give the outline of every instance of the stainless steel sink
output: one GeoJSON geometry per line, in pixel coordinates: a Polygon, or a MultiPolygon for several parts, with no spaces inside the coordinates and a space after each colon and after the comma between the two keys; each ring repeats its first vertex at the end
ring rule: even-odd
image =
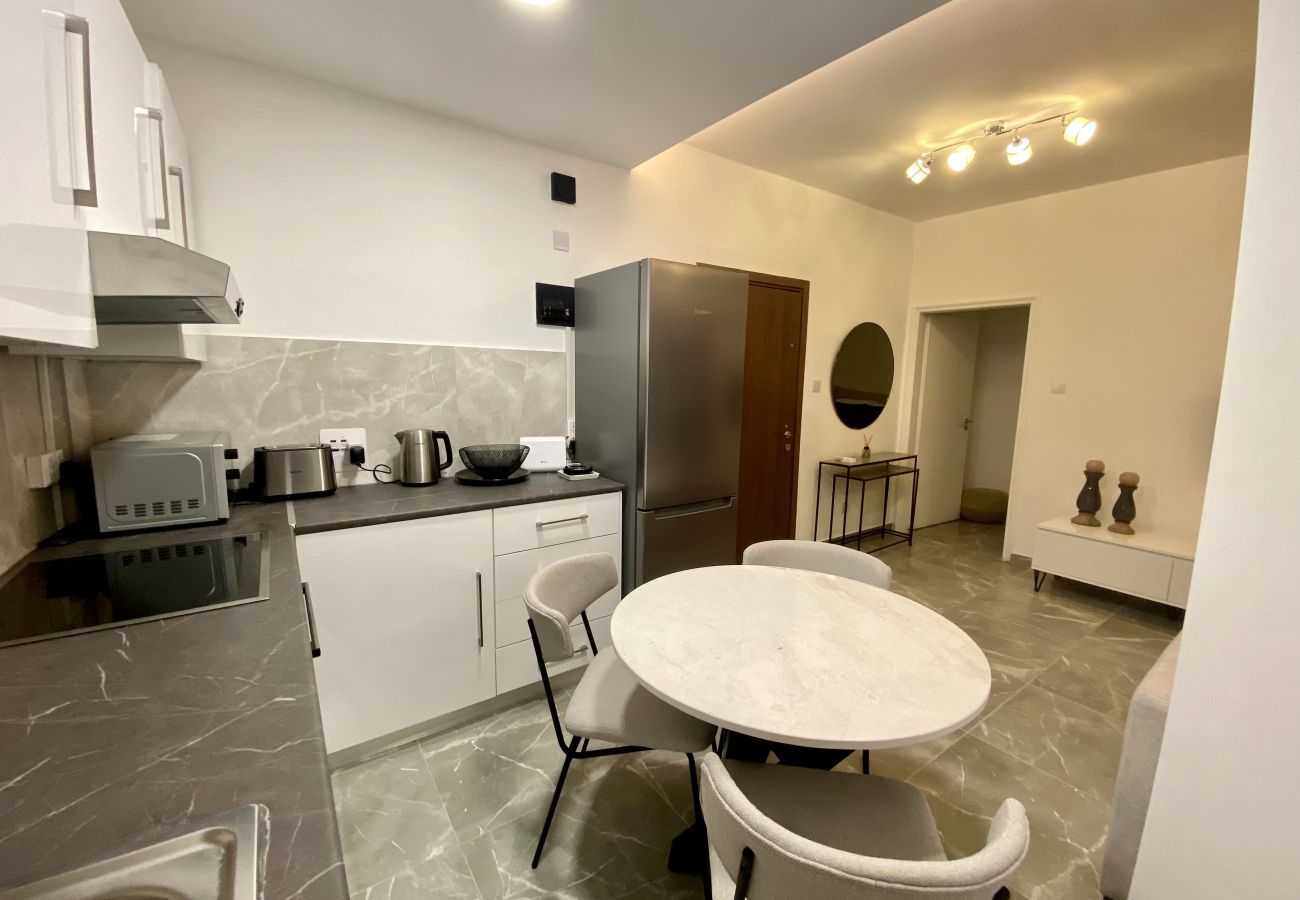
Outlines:
{"type": "Polygon", "coordinates": [[[267,808],[257,804],[244,806],[176,837],[25,886],[0,891],[0,900],[258,900],[261,896],[261,873],[267,808]]]}

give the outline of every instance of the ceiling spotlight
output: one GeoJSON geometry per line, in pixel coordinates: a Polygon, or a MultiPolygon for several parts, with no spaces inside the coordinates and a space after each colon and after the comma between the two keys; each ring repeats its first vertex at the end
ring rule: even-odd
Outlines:
{"type": "Polygon", "coordinates": [[[1098,125],[1097,121],[1083,117],[1077,117],[1070,119],[1067,124],[1063,119],[1064,129],[1064,138],[1069,142],[1080,146],[1089,142],[1095,135],[1098,125]]]}
{"type": "Polygon", "coordinates": [[[962,172],[968,167],[976,154],[976,152],[972,144],[968,142],[959,145],[951,152],[947,158],[947,164],[950,169],[955,172],[962,172]]]}
{"type": "Polygon", "coordinates": [[[549,6],[559,1],[557,0],[519,0],[517,1],[532,6],[549,6]]]}
{"type": "Polygon", "coordinates": [[[906,173],[907,178],[914,184],[920,184],[930,175],[932,158],[931,154],[927,153],[917,159],[907,168],[906,173]]]}
{"type": "Polygon", "coordinates": [[[1020,136],[1017,128],[1013,135],[1013,139],[1007,146],[1006,151],[1009,164],[1016,166],[1027,162],[1032,156],[1032,148],[1029,138],[1020,136]]]}

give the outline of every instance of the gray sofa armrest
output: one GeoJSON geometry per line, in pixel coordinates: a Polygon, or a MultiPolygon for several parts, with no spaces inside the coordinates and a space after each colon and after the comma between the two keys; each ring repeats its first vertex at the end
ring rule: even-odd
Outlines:
{"type": "Polygon", "coordinates": [[[1106,845],[1100,885],[1102,894],[1112,900],[1128,900],[1141,837],[1147,813],[1168,710],[1181,638],[1181,634],[1173,640],[1139,684],[1131,700],[1113,802],[1111,823],[1106,845]]]}

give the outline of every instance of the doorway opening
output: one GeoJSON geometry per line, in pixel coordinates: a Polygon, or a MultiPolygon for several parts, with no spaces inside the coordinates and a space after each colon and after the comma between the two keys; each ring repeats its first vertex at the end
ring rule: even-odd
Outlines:
{"type": "Polygon", "coordinates": [[[1016,304],[920,313],[912,439],[925,473],[918,492],[916,522],[918,528],[971,517],[984,521],[1006,520],[1014,506],[1013,476],[1029,332],[1030,304],[1016,304]]]}

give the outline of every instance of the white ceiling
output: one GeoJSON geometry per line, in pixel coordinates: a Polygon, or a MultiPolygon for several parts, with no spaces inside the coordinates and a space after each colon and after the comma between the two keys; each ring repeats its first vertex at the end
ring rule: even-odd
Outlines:
{"type": "Polygon", "coordinates": [[[508,0],[125,0],[126,10],[139,33],[361,91],[593,159],[626,166],[636,165],[731,113],[944,2],[938,0],[564,0],[543,8],[508,0]]]}
{"type": "Polygon", "coordinates": [[[1247,151],[1254,62],[1256,3],[1251,0],[954,0],[706,129],[688,142],[708,151],[842,195],[915,221],[1232,155],[1247,151]],[[1032,160],[1014,169],[1005,162],[1006,137],[976,142],[977,155],[969,170],[954,175],[937,155],[931,177],[919,186],[906,181],[904,169],[925,150],[977,132],[990,120],[1026,121],[1076,108],[1101,123],[1094,140],[1082,148],[1065,143],[1055,122],[1025,130],[1035,148],[1032,160]]]}

